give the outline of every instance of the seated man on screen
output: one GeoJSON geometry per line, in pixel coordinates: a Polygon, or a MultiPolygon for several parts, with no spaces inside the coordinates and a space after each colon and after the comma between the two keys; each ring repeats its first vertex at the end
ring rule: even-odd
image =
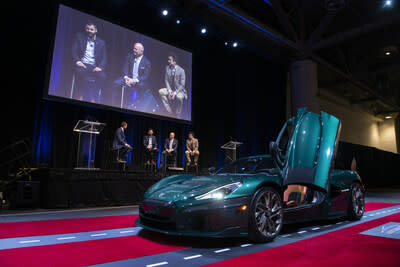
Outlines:
{"type": "Polygon", "coordinates": [[[165,88],[160,88],[159,92],[163,104],[168,114],[175,114],[179,118],[181,114],[183,102],[184,99],[187,99],[187,93],[185,87],[185,82],[186,78],[184,69],[177,64],[177,57],[174,53],[170,53],[168,57],[168,64],[165,71],[165,88]],[[173,105],[176,104],[176,108],[174,112],[173,111],[174,108],[173,105]]]}
{"type": "Polygon", "coordinates": [[[107,63],[105,42],[97,36],[97,26],[92,22],[87,22],[85,26],[85,33],[78,33],[75,37],[72,47],[72,55],[75,66],[75,73],[76,77],[75,86],[73,97],[75,99],[91,102],[99,102],[99,95],[101,87],[106,77],[104,70],[107,63]]]}
{"type": "Polygon", "coordinates": [[[132,150],[132,148],[126,141],[125,134],[124,132],[127,128],[127,124],[125,121],[121,122],[121,127],[117,129],[114,135],[113,144],[113,148],[115,149],[119,149],[119,157],[117,160],[120,162],[125,162],[125,160],[128,155],[132,150]]]}
{"type": "Polygon", "coordinates": [[[199,151],[199,144],[198,139],[194,138],[194,133],[189,131],[188,138],[186,141],[186,148],[187,150],[185,151],[186,159],[186,165],[189,166],[190,166],[191,162],[191,156],[195,157],[194,158],[194,163],[196,167],[198,165],[199,151]]]}
{"type": "Polygon", "coordinates": [[[153,134],[153,129],[149,128],[151,129],[148,129],[148,135],[144,136],[143,142],[145,150],[144,154],[145,156],[145,164],[148,165],[156,165],[156,159],[158,152],[157,144],[157,140],[155,136],[153,134]]]}
{"type": "Polygon", "coordinates": [[[124,87],[124,94],[121,96],[123,99],[122,107],[129,109],[137,109],[137,105],[139,102],[145,91],[149,86],[148,80],[150,75],[151,68],[151,64],[149,60],[143,55],[144,51],[144,46],[140,43],[135,43],[132,52],[129,53],[126,59],[123,69],[123,77],[113,82],[119,86],[118,91],[121,85],[124,87]]]}
{"type": "Polygon", "coordinates": [[[178,140],[176,139],[175,138],[175,134],[176,133],[172,132],[169,134],[169,138],[165,139],[164,144],[164,151],[162,152],[162,156],[161,161],[162,159],[161,166],[159,167],[167,166],[164,164],[167,164],[167,157],[172,157],[173,159],[174,164],[172,165],[176,166],[176,160],[178,144],[178,140]]]}

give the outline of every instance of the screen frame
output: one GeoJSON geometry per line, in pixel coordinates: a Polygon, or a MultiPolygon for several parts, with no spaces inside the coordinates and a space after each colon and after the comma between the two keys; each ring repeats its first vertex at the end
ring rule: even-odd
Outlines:
{"type": "Polygon", "coordinates": [[[49,94],[49,90],[51,74],[51,70],[53,61],[53,55],[56,37],[57,26],[59,14],[60,6],[64,6],[97,18],[124,28],[127,30],[132,31],[166,44],[182,50],[191,54],[192,67],[191,94],[193,96],[193,63],[194,58],[193,54],[193,50],[176,44],[170,40],[163,40],[158,38],[151,34],[144,33],[140,31],[134,30],[130,27],[115,21],[106,17],[84,9],[75,7],[62,1],[55,1],[53,5],[52,27],[48,53],[46,67],[45,81],[43,86],[42,99],[49,101],[60,102],[70,104],[77,106],[83,106],[93,108],[97,108],[114,111],[121,113],[169,121],[182,123],[191,125],[193,122],[193,99],[191,96],[190,109],[190,120],[182,119],[155,114],[121,108],[108,105],[77,100],[72,98],[68,98],[52,95],[49,94]]]}

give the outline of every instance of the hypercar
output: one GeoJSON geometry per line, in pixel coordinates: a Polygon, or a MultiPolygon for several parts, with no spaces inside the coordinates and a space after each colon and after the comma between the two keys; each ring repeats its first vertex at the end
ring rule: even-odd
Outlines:
{"type": "Polygon", "coordinates": [[[139,216],[135,223],[146,229],[167,234],[209,237],[225,237],[244,236],[255,242],[267,242],[273,240],[280,232],[284,224],[325,219],[346,217],[352,220],[358,220],[363,216],[365,200],[364,196],[365,190],[361,178],[355,171],[334,169],[334,163],[341,126],[339,119],[325,112],[314,113],[302,108],[297,111],[297,115],[291,118],[285,123],[276,140],[269,145],[270,154],[242,158],[227,164],[217,171],[206,176],[182,175],[174,175],[162,179],[147,190],[139,207],[139,216]]]}

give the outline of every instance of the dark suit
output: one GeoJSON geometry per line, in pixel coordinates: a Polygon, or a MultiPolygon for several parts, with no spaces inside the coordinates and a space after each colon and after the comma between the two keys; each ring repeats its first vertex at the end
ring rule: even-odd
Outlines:
{"type": "Polygon", "coordinates": [[[124,78],[126,76],[133,79],[133,71],[135,60],[133,53],[131,51],[126,58],[125,63],[123,67],[123,76],[113,82],[118,86],[117,90],[119,90],[121,86],[125,86],[124,95],[124,99],[123,108],[130,108],[130,105],[133,104],[139,100],[145,91],[145,90],[149,89],[149,78],[151,70],[151,64],[149,60],[143,55],[141,59],[138,68],[138,78],[139,82],[135,84],[130,87],[125,85],[124,78]],[[131,98],[133,91],[137,92],[137,96],[134,102],[131,104],[131,98]]]}
{"type": "Polygon", "coordinates": [[[127,142],[125,136],[124,131],[121,126],[120,128],[117,129],[114,135],[113,143],[113,147],[114,149],[118,149],[120,150],[119,155],[119,159],[125,159],[126,157],[132,150],[131,148],[126,146],[127,142]]]}
{"type": "Polygon", "coordinates": [[[102,39],[97,36],[94,41],[94,51],[95,65],[86,64],[85,62],[86,68],[75,65],[79,61],[81,61],[85,54],[86,49],[88,40],[88,36],[83,33],[78,33],[75,37],[72,47],[72,57],[74,62],[75,68],[76,79],[74,93],[73,98],[78,99],[82,98],[85,101],[91,101],[100,102],[99,95],[99,91],[103,85],[106,76],[104,72],[105,67],[107,62],[106,49],[105,43],[102,39]],[[93,72],[94,67],[99,67],[103,71],[93,72]]]}
{"type": "Polygon", "coordinates": [[[176,161],[178,144],[178,140],[174,138],[171,146],[172,152],[169,153],[165,150],[170,149],[170,140],[168,137],[164,142],[164,150],[162,153],[162,161],[161,165],[164,166],[166,162],[167,156],[170,157],[172,157],[174,167],[175,165],[176,167],[176,161]]]}
{"type": "Polygon", "coordinates": [[[145,161],[150,161],[150,160],[155,162],[157,154],[158,154],[157,145],[157,141],[155,136],[153,134],[152,136],[146,135],[143,140],[144,149],[145,153],[144,152],[145,157],[145,161]],[[151,148],[150,149],[148,148],[150,138],[152,142],[151,148]]]}

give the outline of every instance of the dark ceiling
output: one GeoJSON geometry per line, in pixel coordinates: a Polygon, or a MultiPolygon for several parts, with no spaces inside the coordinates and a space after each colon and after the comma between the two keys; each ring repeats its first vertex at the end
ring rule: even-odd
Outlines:
{"type": "Polygon", "coordinates": [[[386,0],[251,0],[168,0],[166,1],[150,1],[154,6],[173,8],[216,26],[222,31],[227,31],[232,35],[241,40],[241,45],[252,46],[263,49],[266,56],[282,60],[289,64],[294,61],[300,59],[310,58],[319,63],[319,87],[335,91],[346,98],[352,104],[359,104],[373,115],[383,115],[400,111],[400,3],[393,0],[391,6],[385,6],[386,0]]]}

